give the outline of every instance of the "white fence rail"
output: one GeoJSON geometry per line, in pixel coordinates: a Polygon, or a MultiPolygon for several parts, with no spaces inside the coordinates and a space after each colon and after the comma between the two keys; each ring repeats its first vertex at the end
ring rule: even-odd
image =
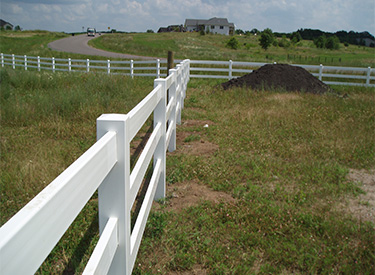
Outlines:
{"type": "Polygon", "coordinates": [[[135,107],[127,114],[103,114],[97,120],[97,142],[6,223],[0,229],[0,274],[34,274],[96,190],[98,190],[99,218],[100,239],[85,269],[83,274],[131,274],[153,200],[163,198],[165,194],[166,149],[173,151],[176,147],[176,124],[181,122],[181,113],[189,76],[189,60],[185,60],[170,71],[170,75],[165,79],[154,79],[154,89],[135,107]],[[153,131],[134,168],[130,170],[130,142],[153,112],[154,118],[153,131]],[[147,169],[153,158],[153,173],[133,229],[131,232],[131,210],[147,169]]]}
{"type": "MultiPolygon", "coordinates": [[[[123,74],[132,76],[140,76],[165,77],[167,68],[163,65],[168,62],[164,60],[136,61],[132,60],[128,61],[95,60],[63,59],[35,57],[5,54],[1,53],[1,66],[21,67],[27,70],[31,68],[39,70],[66,71],[71,71],[88,72],[92,71],[103,72],[110,74],[123,74]]],[[[344,67],[317,65],[293,65],[304,68],[327,84],[375,87],[375,69],[370,67],[366,68],[350,67],[344,67]]],[[[232,79],[250,72],[268,63],[227,61],[215,61],[191,60],[191,78],[203,78],[232,79]]]]}
{"type": "MultiPolygon", "coordinates": [[[[314,65],[305,65],[291,64],[294,66],[299,66],[309,71],[320,80],[327,84],[340,85],[364,86],[375,87],[375,69],[370,67],[366,68],[345,67],[314,65]],[[337,79],[344,79],[348,81],[340,81],[337,79]],[[333,82],[332,79],[336,79],[333,82]]],[[[269,63],[246,62],[228,61],[205,61],[191,60],[191,78],[209,78],[230,79],[235,78],[247,73],[251,73],[253,70],[269,63]]]]}

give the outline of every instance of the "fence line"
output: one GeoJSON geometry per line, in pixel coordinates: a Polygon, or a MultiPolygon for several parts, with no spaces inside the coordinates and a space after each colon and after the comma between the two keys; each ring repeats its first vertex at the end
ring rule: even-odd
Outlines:
{"type": "MultiPolygon", "coordinates": [[[[26,70],[29,68],[33,68],[39,71],[42,69],[56,71],[72,71],[89,72],[91,71],[104,72],[108,74],[122,74],[132,76],[150,76],[159,78],[166,76],[167,67],[162,65],[166,64],[167,60],[133,61],[135,60],[125,61],[97,60],[64,59],[35,57],[1,53],[1,63],[3,68],[6,65],[12,66],[13,70],[17,67],[22,67],[26,70]]],[[[370,67],[366,68],[329,66],[319,65],[306,65],[292,64],[295,66],[299,66],[309,71],[320,80],[327,84],[375,87],[375,69],[370,67]]],[[[218,61],[190,60],[191,67],[190,71],[195,73],[190,75],[191,78],[204,78],[231,79],[241,76],[269,63],[228,61],[218,61]]]]}
{"type": "MultiPolygon", "coordinates": [[[[170,70],[170,75],[164,79],[159,78],[154,80],[154,89],[137,105],[127,114],[103,114],[97,120],[97,142],[91,147],[5,224],[0,229],[0,274],[33,274],[37,270],[90,198],[98,189],[99,219],[100,238],[83,274],[131,274],[153,200],[165,198],[166,149],[173,151],[176,147],[176,124],[181,123],[181,116],[189,75],[189,60],[184,60],[174,69],[170,70]],[[130,171],[130,143],[152,113],[154,117],[154,129],[134,168],[130,171]],[[132,232],[131,230],[131,210],[147,169],[153,158],[153,173],[132,232]]],[[[37,58],[37,64],[43,63],[43,58],[37,58]]],[[[30,59],[26,59],[28,65],[30,59]]]]}

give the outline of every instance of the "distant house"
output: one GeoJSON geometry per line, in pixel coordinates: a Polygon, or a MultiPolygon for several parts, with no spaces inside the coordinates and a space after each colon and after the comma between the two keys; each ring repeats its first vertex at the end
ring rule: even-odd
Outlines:
{"type": "Polygon", "coordinates": [[[184,29],[183,25],[171,25],[167,27],[160,27],[158,31],[158,33],[167,32],[182,32],[186,30],[184,29]]]}
{"type": "Polygon", "coordinates": [[[230,35],[234,34],[235,28],[234,23],[229,23],[227,19],[228,18],[219,18],[215,17],[207,20],[201,19],[186,19],[185,22],[185,28],[187,32],[199,31],[203,30],[215,34],[219,34],[230,35]]]}
{"type": "Polygon", "coordinates": [[[12,24],[1,19],[0,20],[0,28],[2,29],[9,30],[7,29],[13,30],[13,26],[12,24]]]}
{"type": "Polygon", "coordinates": [[[361,45],[369,47],[375,47],[375,40],[374,40],[370,38],[357,38],[357,43],[358,41],[359,45],[361,45]]]}

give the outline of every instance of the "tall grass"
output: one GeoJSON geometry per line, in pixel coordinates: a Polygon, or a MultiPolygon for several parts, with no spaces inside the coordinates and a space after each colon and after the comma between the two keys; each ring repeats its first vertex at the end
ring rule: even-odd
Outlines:
{"type": "MultiPolygon", "coordinates": [[[[231,195],[236,201],[216,203],[204,200],[179,212],[169,205],[173,197],[169,193],[160,208],[151,212],[133,274],[170,274],[200,271],[210,274],[321,273],[371,274],[375,267],[375,232],[374,223],[359,220],[344,209],[338,208],[338,203],[362,193],[360,184],[347,180],[348,168],[373,169],[375,165],[375,126],[373,89],[335,87],[338,94],[346,93],[349,97],[268,91],[258,92],[244,89],[220,90],[219,82],[193,79],[189,84],[182,120],[210,121],[209,128],[181,125],[177,131],[193,132],[185,142],[207,141],[217,145],[219,149],[209,156],[182,154],[178,143],[177,152],[167,156],[167,180],[169,190],[181,182],[193,182],[231,195]]],[[[1,70],[1,156],[0,197],[1,225],[5,222],[87,149],[95,140],[95,119],[103,113],[126,113],[140,101],[152,88],[152,78],[131,78],[96,74],[42,73],[17,70],[1,70]]],[[[38,272],[43,273],[78,273],[82,271],[98,238],[97,202],[95,194],[38,272]]]]}

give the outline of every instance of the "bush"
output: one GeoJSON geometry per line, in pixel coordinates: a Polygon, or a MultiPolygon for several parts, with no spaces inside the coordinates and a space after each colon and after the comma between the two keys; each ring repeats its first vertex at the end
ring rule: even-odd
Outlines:
{"type": "Polygon", "coordinates": [[[294,44],[296,44],[302,40],[301,34],[298,32],[293,32],[291,36],[290,37],[291,42],[294,44]]]}
{"type": "Polygon", "coordinates": [[[337,36],[331,36],[327,38],[325,37],[327,36],[323,35],[314,40],[314,44],[315,44],[317,48],[327,49],[331,49],[331,50],[335,49],[339,49],[339,46],[340,42],[337,36]]]}
{"type": "Polygon", "coordinates": [[[326,41],[325,48],[333,50],[334,48],[335,50],[339,49],[339,46],[340,42],[337,36],[333,36],[329,37],[326,41]]]}
{"type": "Polygon", "coordinates": [[[325,35],[323,35],[319,37],[315,40],[314,41],[315,46],[318,48],[325,48],[326,43],[326,39],[325,35]]]}
{"type": "Polygon", "coordinates": [[[286,48],[290,46],[290,40],[289,42],[284,34],[282,38],[282,39],[278,41],[278,45],[279,47],[283,47],[286,48]]]}
{"type": "Polygon", "coordinates": [[[271,29],[267,28],[262,32],[261,37],[259,41],[260,46],[265,50],[266,50],[271,46],[274,41],[274,37],[273,33],[271,29]]]}
{"type": "Polygon", "coordinates": [[[237,49],[239,48],[239,44],[238,40],[234,37],[233,37],[227,42],[226,46],[229,48],[233,49],[237,49]]]}

